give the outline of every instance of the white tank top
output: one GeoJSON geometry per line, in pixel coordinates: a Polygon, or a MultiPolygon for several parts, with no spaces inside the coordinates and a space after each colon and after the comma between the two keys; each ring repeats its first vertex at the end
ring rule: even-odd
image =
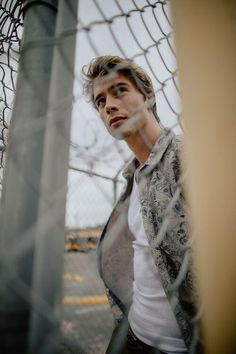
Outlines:
{"type": "Polygon", "coordinates": [[[134,179],[133,189],[131,194],[128,215],[128,225],[135,238],[133,242],[134,252],[134,270],[133,293],[133,300],[128,317],[131,328],[137,337],[142,341],[147,344],[157,348],[162,351],[169,354],[178,353],[187,353],[187,349],[183,339],[178,325],[172,309],[160,281],[157,269],[155,265],[144,229],[141,212],[138,187],[134,179]]]}

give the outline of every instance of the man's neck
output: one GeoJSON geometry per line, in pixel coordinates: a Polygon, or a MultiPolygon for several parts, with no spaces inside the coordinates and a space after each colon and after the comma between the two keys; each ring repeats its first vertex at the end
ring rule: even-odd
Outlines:
{"type": "Polygon", "coordinates": [[[161,133],[161,129],[158,123],[156,121],[156,124],[149,125],[143,129],[139,131],[134,135],[125,139],[129,147],[132,151],[139,162],[141,166],[145,163],[148,158],[153,147],[153,146],[159,137],[161,133]]]}

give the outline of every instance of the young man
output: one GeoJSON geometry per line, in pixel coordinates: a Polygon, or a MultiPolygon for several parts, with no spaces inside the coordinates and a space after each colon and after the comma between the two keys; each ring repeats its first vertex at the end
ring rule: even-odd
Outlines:
{"type": "Polygon", "coordinates": [[[143,69],[127,59],[110,56],[103,56],[97,58],[90,63],[89,67],[83,70],[85,82],[84,88],[100,115],[109,133],[117,139],[124,139],[135,156],[122,172],[127,181],[127,185],[113,211],[103,232],[98,249],[98,260],[99,270],[107,291],[107,295],[117,323],[107,353],[143,354],[148,353],[189,353],[200,353],[200,349],[196,349],[196,325],[193,320],[196,313],[195,308],[191,258],[189,246],[189,233],[186,212],[186,206],[182,192],[181,181],[181,163],[180,158],[181,140],[177,138],[171,130],[161,128],[157,117],[154,90],[150,79],[143,69]]]}

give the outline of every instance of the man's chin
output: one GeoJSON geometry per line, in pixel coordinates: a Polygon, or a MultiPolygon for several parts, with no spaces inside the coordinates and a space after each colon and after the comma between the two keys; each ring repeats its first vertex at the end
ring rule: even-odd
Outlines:
{"type": "Polygon", "coordinates": [[[131,134],[130,132],[122,131],[114,131],[116,132],[112,132],[111,134],[115,139],[119,140],[123,140],[129,137],[131,134]]]}
{"type": "Polygon", "coordinates": [[[124,134],[122,133],[117,133],[115,134],[111,134],[113,137],[114,138],[117,140],[123,140],[124,138],[124,134]]]}

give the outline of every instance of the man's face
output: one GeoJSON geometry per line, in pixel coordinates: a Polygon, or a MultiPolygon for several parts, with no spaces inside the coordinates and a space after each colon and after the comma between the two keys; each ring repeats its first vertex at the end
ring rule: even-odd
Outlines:
{"type": "Polygon", "coordinates": [[[115,78],[109,79],[105,77],[98,82],[94,84],[94,101],[100,115],[109,133],[114,137],[121,139],[128,138],[144,128],[151,110],[151,108],[146,105],[144,97],[141,93],[127,77],[119,73],[115,78]]]}

